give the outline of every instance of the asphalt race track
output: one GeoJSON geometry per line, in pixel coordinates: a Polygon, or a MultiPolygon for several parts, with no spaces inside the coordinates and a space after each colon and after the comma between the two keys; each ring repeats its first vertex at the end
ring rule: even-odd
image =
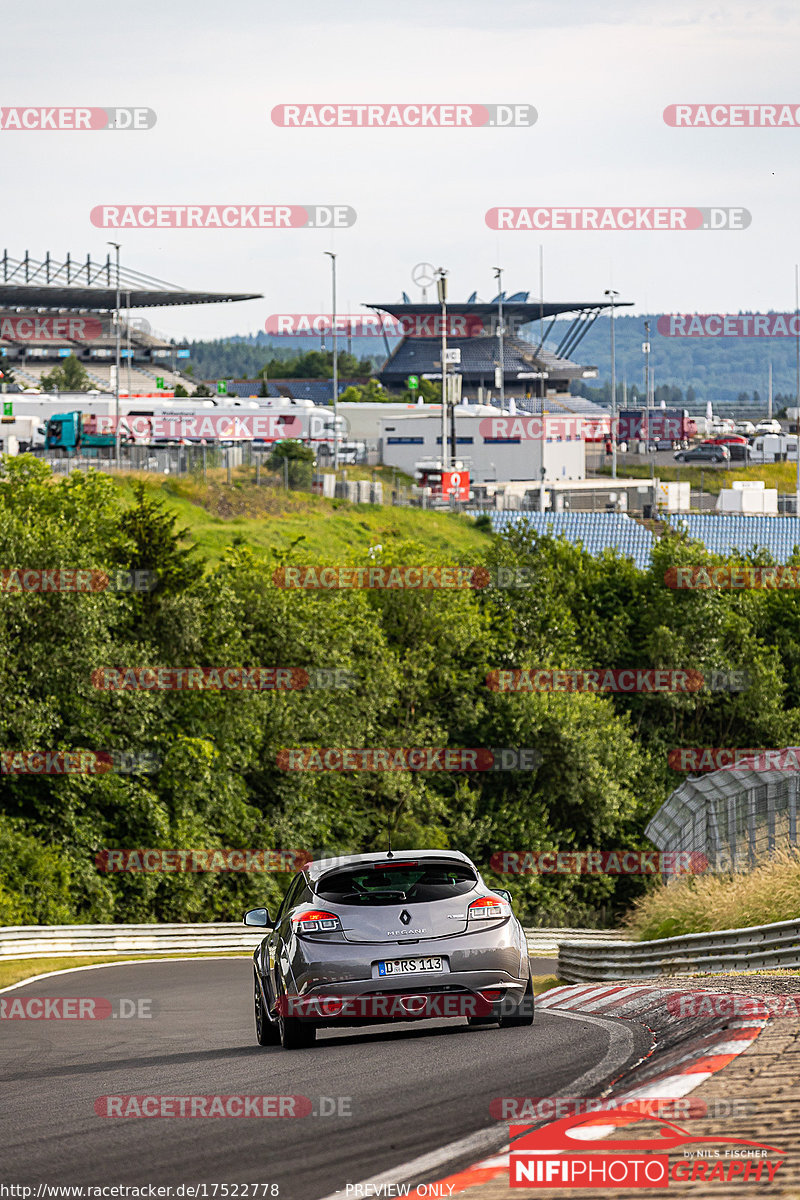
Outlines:
{"type": "Polygon", "coordinates": [[[278,1047],[260,1048],[253,1037],[252,965],[245,958],[126,964],[60,975],[5,992],[1,998],[41,996],[106,997],[116,1006],[120,998],[152,1001],[152,1018],[88,1020],[3,1020],[0,1062],[0,1176],[6,1184],[120,1184],[277,1183],[281,1200],[316,1200],[495,1124],[488,1110],[491,1099],[504,1096],[597,1095],[601,1082],[613,1078],[650,1048],[645,1031],[618,1021],[578,1020],[540,1010],[531,1029],[469,1028],[464,1019],[365,1029],[325,1029],[311,1049],[287,1052],[278,1047]],[[105,1118],[94,1111],[98,1096],[127,1095],[302,1095],[310,1098],[315,1115],[299,1118],[105,1118]],[[320,1107],[337,1110],[330,1116],[319,1115],[320,1107]]]}

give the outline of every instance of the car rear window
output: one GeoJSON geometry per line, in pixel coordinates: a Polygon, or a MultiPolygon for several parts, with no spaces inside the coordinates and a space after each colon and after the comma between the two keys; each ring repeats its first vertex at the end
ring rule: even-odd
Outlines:
{"type": "Polygon", "coordinates": [[[342,869],[325,876],[317,885],[316,892],[321,899],[330,902],[359,905],[367,903],[376,905],[403,902],[428,902],[453,899],[470,891],[477,883],[476,872],[466,864],[449,862],[402,863],[396,865],[368,864],[342,869]]]}

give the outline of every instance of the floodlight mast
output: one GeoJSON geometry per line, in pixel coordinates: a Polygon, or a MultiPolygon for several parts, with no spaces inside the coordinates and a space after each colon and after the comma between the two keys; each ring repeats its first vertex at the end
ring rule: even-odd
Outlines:
{"type": "Polygon", "coordinates": [[[612,289],[606,289],[603,294],[610,297],[611,317],[610,323],[611,383],[611,435],[612,457],[612,478],[617,478],[617,438],[616,395],[615,346],[614,305],[619,292],[612,289]]]}
{"type": "Polygon", "coordinates": [[[115,460],[117,472],[120,468],[120,384],[119,380],[121,367],[120,334],[120,244],[109,241],[108,244],[115,248],[116,256],[116,290],[115,313],[115,327],[116,333],[115,348],[115,460]]]}
{"type": "Polygon", "coordinates": [[[449,468],[448,438],[448,426],[447,357],[447,271],[440,267],[437,273],[437,289],[438,297],[441,307],[442,332],[441,351],[441,372],[442,384],[441,413],[441,442],[442,446],[441,463],[442,473],[449,468]]]}
{"type": "Polygon", "coordinates": [[[337,329],[336,294],[336,256],[334,252],[326,251],[325,254],[331,258],[332,274],[332,322],[333,344],[333,379],[332,383],[333,393],[332,399],[333,403],[334,425],[334,474],[338,473],[339,463],[338,397],[338,352],[337,329]]]}

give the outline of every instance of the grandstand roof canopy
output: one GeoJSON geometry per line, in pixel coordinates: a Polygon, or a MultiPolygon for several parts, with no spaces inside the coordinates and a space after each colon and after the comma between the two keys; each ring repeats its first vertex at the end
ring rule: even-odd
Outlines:
{"type": "MultiPolygon", "coordinates": [[[[573,312],[600,310],[611,307],[609,300],[586,302],[532,302],[516,300],[511,297],[503,300],[504,316],[509,317],[514,315],[532,322],[542,317],[547,318],[573,312]]],[[[390,302],[390,303],[367,303],[366,307],[400,316],[411,314],[441,314],[441,305],[437,303],[390,302]]],[[[499,298],[491,302],[460,302],[454,299],[448,300],[448,309],[461,312],[465,310],[478,316],[498,314],[499,298]]],[[[616,301],[614,305],[615,309],[627,306],[632,306],[633,302],[616,301]]]]}
{"type": "MultiPolygon", "coordinates": [[[[117,303],[117,283],[116,266],[108,255],[104,262],[92,262],[90,255],[83,261],[67,256],[64,262],[57,261],[48,252],[43,260],[32,259],[26,251],[24,259],[13,259],[6,250],[0,260],[0,308],[63,309],[90,311],[114,311],[117,303]]],[[[121,308],[140,308],[240,301],[264,298],[260,293],[225,293],[190,291],[136,271],[121,268],[119,275],[121,308]]]]}

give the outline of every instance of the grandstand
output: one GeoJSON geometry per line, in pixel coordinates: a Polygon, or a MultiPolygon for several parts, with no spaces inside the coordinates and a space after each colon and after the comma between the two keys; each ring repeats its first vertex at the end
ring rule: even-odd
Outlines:
{"type": "Polygon", "coordinates": [[[736,553],[744,555],[754,551],[766,550],[777,563],[785,563],[800,544],[800,518],[793,516],[770,516],[731,514],[669,514],[669,524],[676,532],[685,531],[691,539],[701,542],[709,552],[721,555],[736,553]]]}
{"type": "MultiPolygon", "coordinates": [[[[475,292],[465,303],[451,302],[447,311],[484,323],[484,331],[472,337],[447,337],[447,349],[460,350],[461,362],[452,369],[461,376],[462,398],[484,400],[499,390],[495,386],[495,369],[500,366],[500,343],[496,333],[501,297],[503,305],[503,324],[509,332],[504,335],[502,360],[505,396],[517,400],[530,400],[546,394],[549,399],[560,394],[566,398],[572,381],[597,377],[597,367],[582,366],[570,358],[602,310],[609,307],[607,300],[595,302],[529,302],[529,293],[517,293],[509,297],[502,293],[489,303],[475,302],[475,292]],[[554,351],[545,349],[546,339],[557,318],[566,313],[577,314],[563,333],[554,351]],[[542,324],[542,334],[537,339],[529,331],[537,320],[542,324]],[[550,321],[547,331],[543,329],[544,320],[550,321]]],[[[434,380],[441,377],[441,342],[435,337],[406,335],[391,353],[386,343],[388,358],[379,374],[380,381],[389,389],[405,388],[407,377],[412,374],[434,380]]],[[[404,298],[402,303],[368,304],[375,311],[389,313],[409,327],[412,318],[436,320],[442,310],[438,304],[412,303],[404,298]]],[[[617,302],[614,307],[625,307],[631,302],[617,302]]]]}
{"type": "MultiPolygon", "coordinates": [[[[605,549],[610,549],[623,556],[632,558],[637,568],[646,569],[650,564],[652,551],[657,539],[647,528],[624,513],[577,512],[543,513],[527,511],[490,512],[493,532],[501,532],[525,522],[539,535],[564,536],[570,543],[583,545],[587,552],[596,557],[605,549]]],[[[743,555],[766,550],[777,564],[785,564],[800,545],[800,517],[772,517],[732,514],[667,514],[665,519],[676,533],[685,530],[692,539],[701,542],[709,552],[724,556],[736,553],[743,555]]],[[[469,516],[479,516],[478,510],[471,510],[469,516]]]]}
{"type": "MultiPolygon", "coordinates": [[[[526,525],[539,535],[563,536],[571,543],[582,546],[592,557],[597,557],[608,548],[623,557],[632,557],[635,567],[642,569],[649,567],[656,538],[648,529],[626,514],[617,512],[602,513],[584,512],[542,513],[513,511],[490,513],[493,532],[503,532],[518,524],[526,525]]],[[[481,514],[472,510],[469,515],[476,517],[481,514]]]]}
{"type": "MultiPolygon", "coordinates": [[[[69,253],[61,263],[47,253],[43,260],[32,259],[26,251],[24,259],[13,259],[5,250],[0,265],[0,360],[8,363],[21,390],[40,387],[42,375],[49,374],[60,361],[73,354],[78,358],[95,388],[102,393],[115,391],[116,329],[114,323],[117,300],[117,271],[108,254],[103,262],[73,260],[69,253]]],[[[197,384],[182,376],[177,362],[190,356],[189,348],[153,334],[146,319],[125,317],[131,310],[205,303],[218,303],[263,298],[258,294],[191,292],[133,270],[119,270],[121,365],[119,383],[120,393],[151,394],[161,390],[172,391],[179,382],[191,393],[197,384]]]]}

